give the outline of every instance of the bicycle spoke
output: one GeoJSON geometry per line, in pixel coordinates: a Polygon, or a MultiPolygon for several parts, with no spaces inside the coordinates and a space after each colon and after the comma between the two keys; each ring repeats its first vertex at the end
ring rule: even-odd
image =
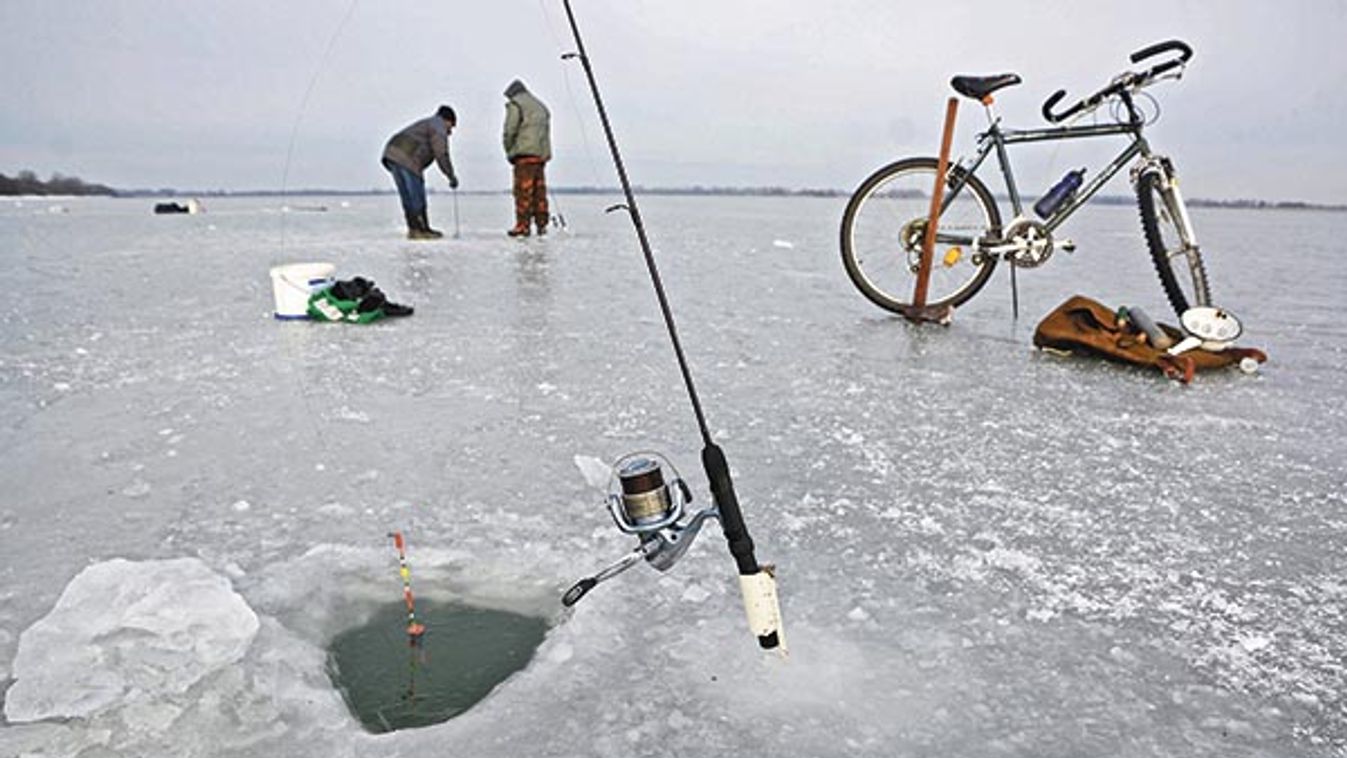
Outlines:
{"type": "MultiPolygon", "coordinates": [[[[853,196],[844,215],[842,231],[843,260],[853,282],[864,295],[880,306],[897,312],[912,299],[926,232],[935,161],[931,159],[909,159],[886,167],[870,177],[853,196]]],[[[960,304],[978,290],[990,275],[994,259],[970,255],[979,240],[988,238],[999,225],[999,217],[989,191],[973,178],[944,205],[936,230],[927,304],[960,304]]]]}
{"type": "Polygon", "coordinates": [[[1149,249],[1163,288],[1176,314],[1180,314],[1192,305],[1204,305],[1210,303],[1210,293],[1203,264],[1199,250],[1187,241],[1188,233],[1179,221],[1185,217],[1181,207],[1173,207],[1182,201],[1176,194],[1166,191],[1165,179],[1156,174],[1144,174],[1138,184],[1137,191],[1143,229],[1149,249]]]}

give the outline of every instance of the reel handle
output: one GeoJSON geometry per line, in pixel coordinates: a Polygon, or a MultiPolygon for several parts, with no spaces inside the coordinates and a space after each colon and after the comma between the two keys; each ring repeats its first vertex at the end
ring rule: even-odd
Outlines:
{"type": "Polygon", "coordinates": [[[566,591],[562,598],[562,604],[566,607],[572,607],[591,590],[598,585],[598,580],[593,577],[587,577],[578,581],[566,591]]]}
{"type": "Polygon", "coordinates": [[[612,564],[590,577],[585,577],[577,582],[565,592],[562,598],[562,602],[565,607],[571,607],[598,584],[623,572],[642,560],[646,554],[643,545],[628,553],[612,564]]]}

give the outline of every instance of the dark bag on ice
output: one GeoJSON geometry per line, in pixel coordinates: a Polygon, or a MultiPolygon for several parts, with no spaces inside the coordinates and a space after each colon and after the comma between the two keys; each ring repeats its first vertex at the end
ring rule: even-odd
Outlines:
{"type": "MultiPolygon", "coordinates": [[[[1218,351],[1195,348],[1173,356],[1154,345],[1134,322],[1119,318],[1118,312],[1086,297],[1077,295],[1070,298],[1051,312],[1038,324],[1032,342],[1040,348],[1098,357],[1113,361],[1158,368],[1170,378],[1186,383],[1191,381],[1196,371],[1235,365],[1248,356],[1260,363],[1267,361],[1266,355],[1258,349],[1231,347],[1218,351]]],[[[1158,328],[1176,343],[1186,337],[1182,331],[1165,324],[1157,324],[1158,328]]]]}
{"type": "Polygon", "coordinates": [[[321,321],[340,321],[350,323],[369,323],[385,317],[409,316],[414,312],[412,307],[389,302],[384,294],[372,281],[359,277],[353,279],[337,281],[332,286],[311,295],[307,310],[311,318],[321,321]]]}

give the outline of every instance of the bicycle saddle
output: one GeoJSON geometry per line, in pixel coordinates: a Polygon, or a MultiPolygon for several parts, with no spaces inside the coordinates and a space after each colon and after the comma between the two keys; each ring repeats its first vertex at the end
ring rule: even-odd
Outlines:
{"type": "Polygon", "coordinates": [[[990,76],[956,76],[952,78],[951,85],[956,92],[970,98],[981,100],[1000,88],[1021,83],[1021,78],[1016,74],[1010,73],[990,76]]]}

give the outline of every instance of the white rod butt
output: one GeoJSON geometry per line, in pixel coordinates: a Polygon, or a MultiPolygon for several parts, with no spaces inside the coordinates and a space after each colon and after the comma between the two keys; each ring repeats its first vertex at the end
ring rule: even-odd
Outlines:
{"type": "Polygon", "coordinates": [[[739,581],[749,627],[763,648],[777,651],[785,658],[788,654],[784,633],[775,579],[772,566],[764,566],[757,573],[750,575],[739,575],[739,581]]]}

